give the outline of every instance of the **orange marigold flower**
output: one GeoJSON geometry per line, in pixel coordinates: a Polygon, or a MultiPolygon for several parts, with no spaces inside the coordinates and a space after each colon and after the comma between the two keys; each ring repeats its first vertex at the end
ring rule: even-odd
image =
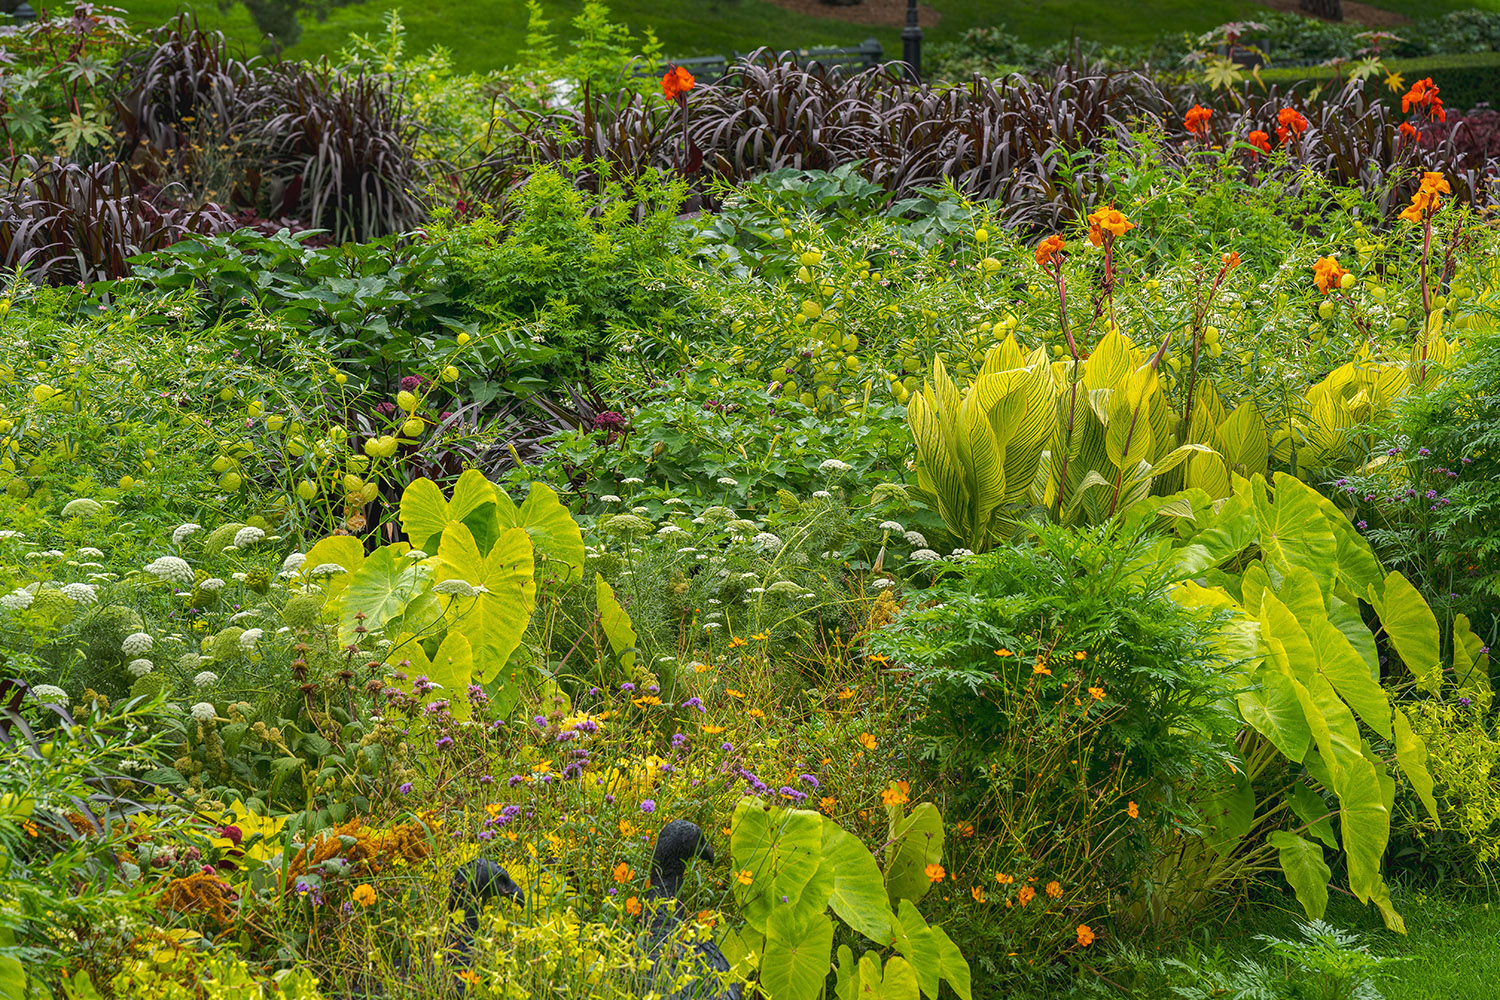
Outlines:
{"type": "Polygon", "coordinates": [[[1035,256],[1038,266],[1045,270],[1057,263],[1057,255],[1065,251],[1065,243],[1061,236],[1054,234],[1043,240],[1038,246],[1035,252],[1035,256]]]}
{"type": "Polygon", "coordinates": [[[1222,264],[1226,271],[1231,270],[1241,265],[1242,261],[1238,252],[1229,252],[1222,255],[1221,259],[1222,264]]]}
{"type": "Polygon", "coordinates": [[[639,916],[642,910],[641,904],[637,896],[630,896],[625,903],[625,907],[628,913],[633,916],[639,916]]]}
{"type": "Polygon", "coordinates": [[[614,868],[612,873],[615,881],[622,884],[631,880],[634,876],[633,871],[629,865],[622,861],[614,868]]]}
{"type": "Polygon", "coordinates": [[[376,890],[370,884],[362,884],[353,889],[352,896],[353,901],[361,906],[367,907],[376,902],[377,896],[376,890]]]}
{"type": "Polygon", "coordinates": [[[872,734],[865,732],[860,734],[857,740],[862,747],[867,750],[872,751],[878,746],[878,741],[872,734]]]}
{"type": "Polygon", "coordinates": [[[974,886],[971,890],[971,895],[976,902],[982,903],[986,902],[986,895],[982,887],[978,886],[974,886]]]}
{"type": "Polygon", "coordinates": [[[1022,886],[1017,895],[1017,899],[1023,907],[1027,906],[1031,900],[1035,897],[1035,890],[1029,886],[1022,886]]]}
{"type": "Polygon", "coordinates": [[[680,66],[671,68],[664,76],[661,83],[663,94],[669,100],[675,100],[679,97],[695,87],[696,81],[692,74],[686,69],[680,66]]]}
{"type": "Polygon", "coordinates": [[[1077,940],[1080,946],[1086,947],[1093,943],[1095,939],[1095,935],[1091,928],[1085,924],[1080,924],[1077,929],[1077,940]]]}
{"type": "Polygon", "coordinates": [[[1291,108],[1283,108],[1278,114],[1277,134],[1283,143],[1299,138],[1305,133],[1308,127],[1308,121],[1302,114],[1291,108]]]}
{"type": "Polygon", "coordinates": [[[947,873],[941,864],[928,864],[924,869],[924,873],[928,878],[931,883],[939,883],[943,881],[947,873]]]}
{"type": "Polygon", "coordinates": [[[1247,137],[1247,142],[1258,150],[1263,153],[1270,153],[1271,149],[1268,132],[1260,130],[1254,130],[1249,133],[1247,137]]]}
{"type": "Polygon", "coordinates": [[[1139,817],[1139,806],[1132,800],[1128,802],[1127,811],[1128,816],[1132,819],[1135,819],[1139,817]]]}
{"type": "Polygon", "coordinates": [[[1046,884],[1045,889],[1048,896],[1054,899],[1061,897],[1063,891],[1059,881],[1053,880],[1046,884]]]}
{"type": "Polygon", "coordinates": [[[1336,256],[1321,257],[1315,264],[1314,269],[1315,282],[1321,293],[1326,295],[1331,289],[1339,285],[1347,271],[1340,267],[1336,256]]]}
{"type": "Polygon", "coordinates": [[[1196,104],[1186,113],[1184,121],[1185,126],[1188,132],[1198,135],[1206,135],[1208,120],[1213,116],[1213,111],[1196,104]]]}

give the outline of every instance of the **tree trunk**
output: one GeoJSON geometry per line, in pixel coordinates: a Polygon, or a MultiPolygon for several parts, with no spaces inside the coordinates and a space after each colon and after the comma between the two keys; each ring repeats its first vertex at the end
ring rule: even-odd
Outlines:
{"type": "Polygon", "coordinates": [[[1330,21],[1343,21],[1342,0],[1300,0],[1300,9],[1305,12],[1330,21]]]}

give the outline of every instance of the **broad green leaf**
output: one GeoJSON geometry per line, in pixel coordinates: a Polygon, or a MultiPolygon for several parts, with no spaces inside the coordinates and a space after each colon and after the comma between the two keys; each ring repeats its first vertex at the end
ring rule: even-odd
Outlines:
{"type": "Polygon", "coordinates": [[[896,944],[898,951],[911,963],[921,992],[928,998],[936,998],[940,981],[940,950],[935,938],[925,919],[910,900],[903,899],[900,903],[898,933],[896,944]]]}
{"type": "Polygon", "coordinates": [[[1489,656],[1480,637],[1473,632],[1467,615],[1460,614],[1455,619],[1453,652],[1455,683],[1459,694],[1468,698],[1481,712],[1488,711],[1493,695],[1489,677],[1489,656]]]}
{"type": "Polygon", "coordinates": [[[785,907],[781,908],[770,918],[764,957],[761,964],[760,983],[773,1000],[818,1000],[822,997],[832,958],[833,923],[825,913],[814,913],[795,921],[785,907]]]}
{"type": "Polygon", "coordinates": [[[496,490],[500,527],[522,527],[531,537],[535,550],[543,557],[542,570],[551,573],[563,582],[581,579],[585,557],[584,544],[579,526],[553,489],[545,484],[533,482],[526,498],[518,509],[502,491],[496,490]]]}
{"type": "Polygon", "coordinates": [[[961,1000],[972,1000],[971,977],[971,970],[961,951],[942,928],[935,926],[930,929],[938,946],[939,958],[939,968],[942,976],[961,1000]]]}
{"type": "MultiPolygon", "coordinates": [[[[1356,604],[1335,597],[1329,599],[1328,619],[1342,633],[1364,662],[1372,680],[1378,683],[1380,670],[1378,653],[1375,638],[1361,616],[1356,604]]],[[[1349,599],[1354,600],[1352,593],[1349,599]]]]}
{"type": "Polygon", "coordinates": [[[1318,668],[1329,681],[1340,696],[1366,724],[1387,739],[1391,739],[1391,707],[1389,698],[1377,680],[1371,678],[1367,665],[1342,632],[1324,617],[1304,619],[1318,668]]]}
{"type": "Polygon", "coordinates": [[[601,574],[596,573],[596,603],[601,626],[616,658],[627,673],[633,669],[636,656],[637,637],[628,615],[616,598],[611,587],[601,574]]]}
{"type": "Polygon", "coordinates": [[[347,585],[340,598],[339,640],[344,646],[352,643],[358,638],[354,629],[361,625],[371,633],[382,633],[387,623],[403,614],[409,603],[424,589],[432,570],[405,557],[408,548],[404,543],[382,546],[369,555],[349,577],[347,585]]]}
{"type": "Polygon", "coordinates": [[[1437,621],[1431,609],[1413,585],[1401,573],[1393,571],[1385,578],[1383,593],[1377,593],[1373,585],[1367,589],[1370,601],[1379,616],[1386,635],[1410,671],[1419,689],[1435,695],[1441,688],[1442,668],[1437,621]]]}
{"type": "Polygon", "coordinates": [[[457,580],[484,591],[471,596],[456,594],[441,597],[445,612],[455,621],[449,628],[458,630],[469,640],[473,652],[475,681],[485,685],[500,680],[509,699],[518,693],[518,679],[507,668],[508,661],[522,639],[534,607],[536,590],[530,538],[522,528],[510,528],[501,533],[487,555],[482,555],[467,524],[455,521],[444,530],[439,547],[435,588],[441,590],[443,581],[457,580]]]}
{"type": "Polygon", "coordinates": [[[1413,730],[1406,715],[1400,708],[1395,708],[1393,716],[1394,742],[1398,764],[1404,772],[1423,805],[1434,820],[1439,820],[1437,807],[1433,794],[1434,781],[1427,767],[1428,751],[1423,738],[1413,730]]]}
{"type": "MultiPolygon", "coordinates": [[[[759,798],[746,797],[736,806],[731,833],[731,852],[735,872],[750,872],[751,882],[738,890],[742,898],[741,914],[751,927],[769,934],[768,923],[773,910],[788,908],[799,910],[804,892],[817,874],[822,862],[822,818],[820,814],[804,810],[783,810],[770,807],[759,798]]],[[[827,907],[827,896],[823,895],[805,909],[820,914],[827,907]]]]}
{"type": "Polygon", "coordinates": [[[931,802],[922,802],[903,818],[899,806],[888,806],[890,818],[886,851],[885,886],[893,906],[900,898],[919,902],[931,888],[932,883],[925,873],[926,866],[940,862],[943,850],[944,833],[940,811],[931,802]]]}
{"type": "Polygon", "coordinates": [[[300,571],[304,574],[310,574],[318,567],[331,564],[341,567],[347,572],[318,577],[314,579],[324,590],[326,604],[332,604],[348,585],[351,576],[365,560],[364,544],[357,537],[346,535],[336,535],[320,540],[308,552],[300,571]]]}
{"type": "Polygon", "coordinates": [[[874,995],[884,1000],[919,1000],[919,984],[915,971],[907,960],[899,956],[892,956],[886,963],[879,991],[874,995]]]}
{"type": "Polygon", "coordinates": [[[847,945],[840,945],[837,952],[835,996],[840,1000],[860,1000],[859,996],[860,978],[858,966],[854,960],[851,948],[847,945]]]}
{"type": "Polygon", "coordinates": [[[1273,666],[1264,666],[1253,675],[1258,688],[1237,694],[1236,703],[1244,720],[1293,762],[1301,762],[1305,757],[1312,735],[1306,716],[1289,675],[1273,666]]]}
{"type": "Polygon", "coordinates": [[[883,876],[874,858],[860,839],[849,833],[830,820],[824,820],[822,827],[822,867],[832,873],[832,889],[828,904],[842,921],[867,938],[881,944],[888,943],[892,933],[892,914],[883,876]]]}
{"type": "Polygon", "coordinates": [[[1292,785],[1288,798],[1288,802],[1293,811],[1306,827],[1309,832],[1330,849],[1339,850],[1339,845],[1331,823],[1332,813],[1320,795],[1305,784],[1297,782],[1292,785]]]}
{"type": "Polygon", "coordinates": [[[1222,855],[1230,853],[1250,829],[1254,821],[1256,801],[1250,781],[1243,771],[1237,771],[1217,783],[1199,802],[1202,825],[1206,832],[1204,839],[1208,847],[1222,855]]]}
{"type": "Polygon", "coordinates": [[[471,710],[466,690],[473,681],[474,659],[470,641],[462,634],[456,631],[450,631],[432,656],[427,675],[430,681],[441,685],[453,716],[461,721],[469,717],[471,710]]]}
{"type": "MultiPolygon", "coordinates": [[[[24,967],[18,959],[8,956],[0,956],[0,1000],[25,1000],[27,993],[27,977],[24,967]]],[[[86,977],[85,973],[80,973],[80,977],[86,977]]],[[[87,994],[80,993],[76,994],[81,997],[87,994]]],[[[91,981],[88,988],[92,991],[91,981]]]]}
{"type": "Polygon", "coordinates": [[[1316,492],[1295,478],[1277,476],[1275,504],[1267,498],[1265,480],[1257,475],[1252,481],[1252,494],[1259,527],[1258,541],[1267,566],[1285,574],[1293,565],[1309,569],[1319,581],[1327,581],[1329,591],[1334,577],[1338,545],[1333,529],[1320,510],[1316,492]]]}
{"type": "MultiPolygon", "coordinates": [[[[437,484],[426,478],[415,480],[403,491],[400,513],[402,528],[415,548],[430,553],[450,524],[466,521],[485,506],[496,502],[496,489],[478,470],[470,469],[462,474],[454,487],[452,501],[446,500],[437,484]]],[[[471,531],[479,536],[481,550],[485,550],[493,535],[471,525],[471,531]]]]}
{"type": "MultiPolygon", "coordinates": [[[[1365,593],[1370,585],[1380,585],[1382,571],[1368,541],[1361,535],[1343,512],[1326,497],[1312,490],[1314,500],[1337,538],[1336,556],[1338,577],[1355,594],[1365,593]]],[[[1280,491],[1285,473],[1278,473],[1276,481],[1280,491]]]]}
{"type": "Polygon", "coordinates": [[[1209,568],[1219,565],[1238,555],[1254,542],[1258,534],[1259,524],[1246,496],[1229,497],[1210,523],[1191,537],[1186,545],[1179,550],[1173,570],[1173,578],[1180,580],[1194,576],[1209,568]]]}
{"type": "Polygon", "coordinates": [[[1271,833],[1267,839],[1269,844],[1277,849],[1280,863],[1288,884],[1292,887],[1309,919],[1320,920],[1326,911],[1331,870],[1324,860],[1322,848],[1317,844],[1289,832],[1277,830],[1271,833]]]}
{"type": "Polygon", "coordinates": [[[1388,885],[1381,879],[1371,893],[1370,900],[1375,903],[1381,913],[1387,929],[1405,935],[1406,931],[1404,920],[1394,908],[1391,898],[1388,885]]]}

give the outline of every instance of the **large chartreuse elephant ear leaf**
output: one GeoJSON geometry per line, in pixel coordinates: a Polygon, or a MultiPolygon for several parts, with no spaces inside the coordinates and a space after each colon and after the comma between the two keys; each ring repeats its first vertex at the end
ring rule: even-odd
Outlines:
{"type": "Polygon", "coordinates": [[[451,500],[444,498],[441,488],[431,480],[425,478],[414,481],[403,492],[400,510],[401,526],[414,548],[431,554],[438,545],[443,533],[451,523],[466,523],[481,550],[487,551],[496,534],[494,506],[497,502],[497,490],[478,470],[470,469],[463,473],[454,486],[451,500]]]}
{"type": "Polygon", "coordinates": [[[1488,711],[1493,695],[1489,677],[1489,655],[1482,639],[1472,631],[1467,615],[1458,614],[1455,621],[1453,666],[1455,687],[1460,696],[1469,698],[1480,712],[1488,711]]]}
{"type": "Polygon", "coordinates": [[[585,558],[585,548],[580,528],[555,491],[544,483],[532,483],[527,496],[518,509],[502,491],[497,490],[497,516],[500,527],[521,527],[530,535],[543,574],[563,582],[573,582],[581,579],[585,558]]]}
{"type": "Polygon", "coordinates": [[[1387,638],[1409,670],[1418,689],[1431,694],[1437,694],[1442,685],[1442,663],[1438,625],[1434,613],[1416,588],[1402,574],[1394,571],[1387,575],[1381,590],[1371,585],[1367,590],[1367,598],[1375,609],[1387,638]]]}

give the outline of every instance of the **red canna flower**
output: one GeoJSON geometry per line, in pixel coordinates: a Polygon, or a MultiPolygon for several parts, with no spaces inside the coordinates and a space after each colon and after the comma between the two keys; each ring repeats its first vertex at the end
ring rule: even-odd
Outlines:
{"type": "Polygon", "coordinates": [[[1434,83],[1431,77],[1416,81],[1402,99],[1402,113],[1409,113],[1413,108],[1424,109],[1432,119],[1441,122],[1446,122],[1446,113],[1439,95],[1439,89],[1434,83]]]}
{"type": "Polygon", "coordinates": [[[1188,132],[1196,135],[1207,136],[1207,123],[1213,114],[1212,110],[1196,104],[1186,113],[1184,121],[1185,126],[1188,132]]]}
{"type": "Polygon", "coordinates": [[[1415,140],[1417,136],[1417,130],[1410,122],[1403,122],[1399,127],[1398,131],[1401,138],[1405,140],[1415,140]]]}
{"type": "Polygon", "coordinates": [[[1262,153],[1269,153],[1271,150],[1268,133],[1261,130],[1255,130],[1250,132],[1247,138],[1247,142],[1262,153]]]}
{"type": "Polygon", "coordinates": [[[1304,134],[1308,127],[1308,121],[1302,114],[1291,108],[1283,108],[1278,114],[1277,134],[1283,143],[1298,139],[1304,134]]]}
{"type": "Polygon", "coordinates": [[[681,95],[694,88],[696,80],[687,69],[679,66],[670,69],[664,76],[661,84],[664,95],[668,100],[675,100],[681,95]]]}

